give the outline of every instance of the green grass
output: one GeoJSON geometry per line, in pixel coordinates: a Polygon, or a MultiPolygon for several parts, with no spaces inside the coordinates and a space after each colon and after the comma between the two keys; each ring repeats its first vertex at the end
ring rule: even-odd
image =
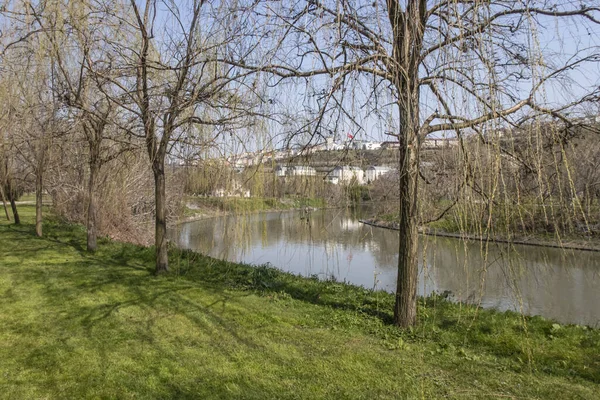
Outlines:
{"type": "MultiPolygon", "coordinates": [[[[426,227],[439,232],[454,234],[465,234],[477,236],[489,234],[492,238],[543,243],[553,245],[557,244],[596,248],[600,245],[599,221],[594,217],[600,215],[600,210],[593,208],[588,217],[587,222],[577,221],[579,228],[575,229],[574,225],[576,220],[567,210],[559,217],[549,219],[548,223],[544,222],[540,206],[528,204],[523,205],[513,206],[512,214],[508,222],[499,208],[495,208],[490,227],[487,226],[487,217],[479,220],[473,217],[474,213],[454,208],[438,220],[424,225],[426,227]],[[522,220],[516,217],[518,209],[525,216],[522,220]],[[590,231],[586,231],[585,227],[589,227],[590,231]]],[[[377,220],[386,223],[393,223],[399,220],[398,213],[382,213],[376,216],[377,220]]],[[[448,202],[440,202],[437,208],[443,208],[447,206],[448,202]]]]}
{"type": "Polygon", "coordinates": [[[19,197],[18,201],[34,201],[36,200],[35,193],[24,193],[23,195],[19,197]]]}
{"type": "Polygon", "coordinates": [[[449,303],[438,296],[420,300],[418,328],[402,332],[391,324],[392,295],[342,284],[303,278],[270,269],[217,261],[192,252],[172,250],[170,276],[153,276],[153,250],[103,239],[96,254],[85,253],[84,228],[52,221],[45,223],[46,238],[35,238],[31,207],[20,207],[26,224],[19,227],[0,222],[0,398],[13,399],[148,398],[239,399],[520,398],[597,398],[600,391],[600,331],[576,326],[562,326],[540,318],[523,318],[517,314],[486,311],[449,303]]]}
{"type": "MultiPolygon", "coordinates": [[[[600,237],[598,229],[600,211],[598,203],[585,208],[585,218],[580,207],[570,202],[564,202],[548,200],[544,206],[538,202],[528,202],[524,198],[521,204],[506,204],[500,203],[492,207],[490,222],[490,230],[502,236],[506,235],[547,239],[557,239],[559,236],[564,239],[592,239],[600,237]]],[[[488,225],[488,213],[482,209],[478,211],[456,207],[439,220],[429,225],[434,228],[457,233],[463,231],[476,233],[488,225]]],[[[447,206],[440,204],[437,208],[447,206]]]]}
{"type": "MultiPolygon", "coordinates": [[[[17,200],[17,201],[22,202],[35,202],[36,200],[36,196],[35,192],[31,192],[33,193],[25,193],[20,196],[17,200]]],[[[43,194],[42,198],[44,202],[50,201],[51,199],[49,195],[45,194],[43,194]]]]}
{"type": "Polygon", "coordinates": [[[210,212],[216,210],[235,213],[240,213],[275,210],[287,210],[305,207],[313,207],[320,208],[326,205],[324,199],[304,198],[288,198],[284,199],[270,198],[240,198],[236,197],[222,198],[213,197],[211,198],[198,198],[190,197],[189,201],[194,203],[200,209],[196,210],[192,209],[185,212],[186,216],[192,215],[198,211],[210,212]]]}

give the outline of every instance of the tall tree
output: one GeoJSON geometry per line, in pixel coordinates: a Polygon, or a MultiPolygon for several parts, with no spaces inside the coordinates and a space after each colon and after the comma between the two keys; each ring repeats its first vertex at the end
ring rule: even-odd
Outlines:
{"type": "MultiPolygon", "coordinates": [[[[59,135],[62,128],[57,113],[58,108],[56,102],[48,89],[49,76],[46,63],[32,63],[31,59],[24,65],[11,61],[11,71],[5,70],[8,79],[13,86],[12,95],[7,101],[7,106],[19,112],[11,114],[11,126],[9,131],[11,146],[19,163],[27,166],[27,175],[33,175],[35,191],[36,227],[36,234],[41,237],[43,233],[43,211],[44,177],[50,162],[54,139],[59,135]],[[36,79],[26,79],[33,75],[36,79]]],[[[18,57],[33,57],[25,55],[22,54],[18,57]]]]}
{"type": "Polygon", "coordinates": [[[40,3],[37,8],[30,4],[29,9],[39,28],[49,42],[48,56],[55,60],[56,83],[53,87],[57,98],[80,125],[88,148],[87,220],[87,251],[97,250],[97,238],[98,234],[97,215],[98,202],[96,192],[97,179],[103,165],[115,158],[123,151],[127,150],[128,146],[116,146],[108,133],[116,131],[107,129],[114,119],[116,106],[110,97],[111,85],[115,71],[111,71],[110,60],[115,57],[110,47],[102,46],[101,38],[108,28],[114,37],[121,37],[118,24],[114,23],[114,16],[119,10],[120,2],[82,2],[76,7],[70,7],[68,3],[61,0],[40,3]]]}
{"type": "Polygon", "coordinates": [[[26,1],[8,2],[2,9],[4,18],[3,22],[8,22],[5,38],[6,42],[2,49],[3,84],[8,88],[8,95],[4,105],[10,122],[9,134],[11,138],[11,146],[22,164],[27,165],[35,180],[36,234],[41,237],[43,233],[43,211],[44,175],[49,162],[51,146],[54,138],[62,128],[60,120],[58,103],[53,90],[55,83],[55,59],[45,53],[48,43],[40,34],[40,28],[33,25],[30,11],[32,2],[26,1]]]}
{"type": "Polygon", "coordinates": [[[105,41],[119,50],[124,57],[114,67],[133,72],[132,77],[112,81],[120,88],[120,94],[111,98],[140,121],[140,130],[144,139],[154,178],[155,192],[155,226],[156,274],[168,272],[166,181],[165,166],[169,152],[174,143],[186,141],[194,132],[194,126],[201,125],[212,127],[214,136],[231,126],[246,123],[252,107],[255,85],[247,81],[252,73],[217,62],[219,55],[234,52],[242,57],[253,50],[253,46],[245,46],[239,41],[250,28],[238,20],[243,8],[223,2],[211,2],[200,0],[178,2],[149,0],[142,2],[130,1],[130,18],[123,20],[123,25],[131,27],[131,40],[118,43],[108,36],[105,41]]]}
{"type": "Polygon", "coordinates": [[[320,100],[313,126],[322,125],[331,112],[342,115],[363,130],[353,114],[366,109],[373,116],[385,120],[390,134],[398,140],[399,240],[398,274],[394,315],[396,324],[402,327],[415,326],[418,270],[418,193],[421,144],[426,137],[437,132],[450,132],[461,137],[468,131],[504,124],[510,126],[546,113],[567,123],[566,111],[583,102],[597,100],[598,88],[578,93],[569,101],[558,103],[544,99],[543,92],[585,65],[598,62],[599,54],[597,46],[580,42],[562,56],[550,46],[538,45],[539,37],[555,38],[551,26],[565,19],[576,20],[579,27],[575,35],[584,35],[600,23],[600,1],[553,3],[545,0],[506,1],[388,0],[309,0],[263,4],[260,14],[266,19],[263,38],[272,46],[270,56],[250,67],[246,60],[228,60],[234,65],[268,72],[278,77],[305,80],[320,75],[315,84],[322,88],[312,92],[320,100]],[[364,91],[349,99],[347,93],[354,88],[364,91]],[[360,107],[346,108],[359,102],[360,107]]]}

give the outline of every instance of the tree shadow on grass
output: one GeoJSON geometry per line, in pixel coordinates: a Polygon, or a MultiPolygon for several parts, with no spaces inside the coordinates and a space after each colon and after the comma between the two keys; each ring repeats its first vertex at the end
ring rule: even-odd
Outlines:
{"type": "Polygon", "coordinates": [[[35,230],[35,225],[29,224],[14,225],[0,226],[0,234],[4,229],[11,237],[3,239],[10,243],[14,243],[12,250],[3,250],[0,254],[7,254],[28,253],[42,249],[48,249],[52,247],[51,243],[57,244],[63,247],[67,247],[75,249],[78,253],[82,254],[87,253],[80,238],[78,238],[73,230],[65,232],[53,226],[46,227],[45,231],[42,237],[37,236],[35,230]],[[44,243],[48,245],[40,247],[44,243]],[[25,242],[24,239],[30,239],[25,242]]]}
{"type": "MultiPolygon", "coordinates": [[[[182,277],[206,288],[219,289],[236,289],[251,290],[266,295],[279,295],[283,293],[297,300],[342,310],[357,312],[381,319],[384,324],[394,324],[391,313],[380,308],[379,303],[371,299],[373,292],[362,288],[330,281],[321,281],[314,279],[308,279],[283,272],[271,267],[235,264],[215,259],[193,252],[173,248],[170,255],[171,265],[177,265],[178,261],[187,266],[178,271],[182,277]]],[[[45,239],[56,244],[73,248],[91,265],[114,269],[116,267],[153,273],[153,257],[154,253],[152,249],[123,243],[109,243],[106,251],[102,246],[96,254],[88,253],[84,247],[81,233],[73,228],[55,235],[51,231],[45,239]]],[[[20,229],[15,231],[24,234],[35,234],[33,228],[25,225],[20,229]]],[[[97,286],[114,283],[111,279],[97,282],[97,286]]],[[[30,250],[26,250],[24,255],[31,256],[30,250]]],[[[135,281],[128,280],[129,285],[135,281]]]]}
{"type": "MultiPolygon", "coordinates": [[[[188,393],[190,399],[201,393],[210,394],[195,380],[164,379],[164,371],[180,363],[177,350],[181,348],[180,336],[171,336],[162,329],[176,316],[179,321],[188,321],[177,333],[186,335],[190,330],[204,332],[198,337],[208,337],[212,353],[234,365],[239,359],[239,349],[236,344],[248,349],[242,351],[254,354],[269,352],[229,316],[231,310],[221,312],[214,309],[231,302],[244,303],[240,299],[250,293],[230,293],[217,290],[197,292],[200,286],[189,281],[150,276],[130,276],[125,268],[99,281],[107,271],[99,269],[91,278],[95,286],[78,282],[81,277],[71,273],[77,266],[67,265],[58,285],[53,282],[46,285],[48,276],[41,271],[27,273],[17,287],[28,286],[44,295],[36,301],[42,307],[30,309],[33,314],[40,314],[31,327],[29,323],[19,323],[20,326],[28,325],[27,331],[21,333],[23,340],[38,337],[42,331],[46,339],[37,343],[28,350],[24,349],[23,365],[37,375],[50,368],[56,371],[61,364],[74,359],[68,355],[74,351],[83,351],[92,357],[89,365],[78,360],[84,374],[92,373],[96,382],[118,371],[113,361],[120,350],[128,351],[121,355],[135,360],[137,373],[129,375],[137,382],[124,381],[120,382],[135,392],[139,390],[150,394],[165,391],[168,399],[188,393]],[[158,380],[158,385],[146,382],[145,376],[158,380]],[[96,296],[90,292],[92,287],[103,295],[96,296]],[[196,395],[190,394],[192,388],[196,395]]],[[[32,386],[44,385],[50,391],[64,390],[54,383],[55,375],[43,373],[44,378],[32,386]]],[[[259,391],[252,380],[246,380],[244,390],[259,391]]],[[[274,354],[269,354],[270,362],[285,363],[274,354]]],[[[222,394],[226,395],[226,389],[215,387],[211,390],[223,390],[222,394]]],[[[216,376],[212,383],[218,386],[219,380],[216,376]]],[[[193,343],[187,343],[188,351],[193,348],[193,343]]],[[[86,390],[72,387],[74,391],[86,390]]]]}
{"type": "Polygon", "coordinates": [[[239,303],[239,299],[250,295],[249,292],[230,293],[217,285],[199,283],[173,277],[157,277],[150,273],[141,274],[135,272],[143,267],[124,265],[115,268],[108,260],[101,263],[94,261],[95,266],[106,264],[107,268],[82,268],[81,261],[65,262],[60,268],[50,272],[44,269],[30,268],[19,270],[13,278],[16,286],[33,287],[43,296],[41,303],[53,313],[62,315],[56,322],[60,325],[62,320],[66,326],[78,320],[81,327],[87,331],[89,338],[95,326],[102,324],[117,313],[129,307],[141,307],[149,311],[146,322],[150,324],[166,312],[180,314],[193,323],[200,329],[209,329],[205,321],[210,321],[243,345],[250,347],[258,347],[255,343],[238,333],[236,325],[229,322],[214,311],[214,307],[221,304],[224,311],[227,304],[234,299],[239,303]],[[215,300],[207,304],[202,304],[183,295],[187,291],[201,290],[215,300]],[[93,304],[96,295],[104,301],[99,304],[93,304]]]}
{"type": "MultiPolygon", "coordinates": [[[[217,260],[196,253],[173,249],[170,254],[172,262],[180,261],[179,276],[155,277],[152,272],[153,266],[153,249],[118,243],[111,243],[101,247],[96,254],[83,253],[81,258],[72,262],[65,262],[53,270],[30,268],[10,272],[17,278],[14,282],[22,286],[32,282],[44,295],[43,307],[49,307],[57,325],[84,330],[89,338],[96,338],[97,330],[108,328],[117,331],[121,328],[115,314],[128,307],[141,307],[149,312],[142,320],[146,325],[140,327],[140,332],[151,332],[154,324],[170,312],[182,315],[199,330],[220,332],[229,336],[237,343],[251,349],[261,349],[261,344],[245,333],[235,320],[223,316],[226,305],[252,293],[266,296],[287,297],[308,303],[353,312],[380,319],[384,325],[391,326],[393,322],[391,313],[393,296],[341,283],[300,277],[265,266],[250,266],[217,260]],[[188,290],[201,290],[217,300],[205,304],[196,297],[187,295],[188,290]],[[104,303],[95,303],[91,300],[97,293],[104,303]],[[220,313],[215,309],[219,304],[224,308],[220,313]],[[85,300],[78,304],[81,298],[86,296],[85,300]]],[[[35,241],[37,252],[57,245],[70,247],[79,252],[73,241],[78,237],[65,235],[59,239],[46,239],[50,242],[35,241]]],[[[597,382],[599,358],[590,356],[590,371],[579,376],[597,382]]],[[[218,350],[233,360],[232,349],[224,346],[218,350]]],[[[478,346],[492,352],[497,348],[481,342],[478,346]]],[[[143,340],[159,346],[149,333],[143,340]]],[[[26,246],[9,250],[13,252],[28,252],[26,246]]],[[[496,354],[514,359],[515,355],[496,354]]],[[[445,330],[451,331],[453,326],[445,326],[445,330]]],[[[246,312],[261,312],[246,309],[246,312]]],[[[592,342],[590,349],[596,348],[592,342]]]]}
{"type": "Polygon", "coordinates": [[[240,264],[214,259],[190,251],[176,250],[174,255],[186,259],[191,259],[190,266],[185,272],[184,276],[188,279],[205,284],[209,283],[214,285],[236,289],[250,290],[264,295],[287,296],[307,303],[360,313],[380,319],[385,325],[393,325],[393,316],[387,303],[384,307],[376,298],[391,299],[389,294],[376,292],[361,287],[333,281],[323,281],[313,278],[308,278],[281,271],[269,266],[255,266],[240,264]]]}

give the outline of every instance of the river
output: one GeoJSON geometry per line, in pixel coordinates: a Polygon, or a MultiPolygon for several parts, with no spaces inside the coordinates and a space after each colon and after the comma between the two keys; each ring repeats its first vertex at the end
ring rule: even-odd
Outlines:
{"type": "MultiPolygon", "coordinates": [[[[396,279],[398,235],[396,231],[364,225],[357,221],[364,216],[360,211],[330,209],[311,212],[309,218],[297,211],[224,216],[205,219],[180,225],[170,235],[180,247],[198,251],[216,258],[258,265],[269,264],[282,270],[305,276],[315,275],[322,279],[333,279],[375,289],[394,292],[396,279]]],[[[490,243],[487,249],[478,242],[466,243],[460,240],[440,237],[421,236],[418,295],[428,295],[433,292],[450,294],[451,300],[479,304],[483,307],[501,310],[514,310],[529,315],[539,315],[565,323],[572,323],[600,327],[600,253],[529,246],[511,246],[504,244],[490,243]]]]}

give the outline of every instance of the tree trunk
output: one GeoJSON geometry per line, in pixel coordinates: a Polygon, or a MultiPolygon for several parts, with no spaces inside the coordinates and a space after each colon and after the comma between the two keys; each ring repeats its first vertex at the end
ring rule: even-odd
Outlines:
{"type": "Polygon", "coordinates": [[[90,172],[88,186],[88,198],[87,221],[87,251],[91,252],[95,252],[97,248],[97,237],[96,214],[96,200],[95,181],[98,169],[97,164],[93,156],[90,161],[90,172]]]}
{"type": "Polygon", "coordinates": [[[16,204],[17,190],[16,192],[15,188],[12,183],[10,178],[9,177],[8,184],[8,189],[7,193],[9,201],[11,205],[14,220],[14,224],[19,225],[20,223],[20,218],[16,204]]]}
{"type": "Polygon", "coordinates": [[[6,199],[3,186],[1,184],[0,186],[0,196],[1,196],[4,209],[6,217],[7,220],[10,221],[10,217],[8,211],[8,209],[6,203],[6,199]]]}
{"type": "Polygon", "coordinates": [[[399,144],[399,251],[397,285],[394,312],[395,324],[403,328],[414,326],[417,322],[418,246],[418,192],[420,135],[420,98],[419,69],[426,17],[426,0],[409,0],[403,12],[398,2],[388,2],[388,10],[394,39],[393,44],[393,55],[399,67],[395,72],[395,84],[398,95],[398,106],[400,131],[398,136],[399,144]]]}
{"type": "Polygon", "coordinates": [[[168,273],[168,259],[167,236],[166,213],[166,193],[164,165],[164,161],[155,160],[153,163],[153,168],[155,184],[155,237],[156,259],[156,274],[168,273]]]}
{"type": "Polygon", "coordinates": [[[409,327],[416,324],[416,303],[418,271],[417,249],[418,245],[418,240],[416,202],[416,195],[418,174],[409,166],[414,162],[415,154],[409,147],[400,147],[400,163],[399,168],[400,172],[399,183],[400,196],[399,203],[399,248],[398,271],[394,319],[396,324],[401,327],[409,327]]]}
{"type": "Polygon", "coordinates": [[[13,214],[14,220],[14,224],[16,225],[20,225],[20,218],[14,197],[15,196],[10,196],[10,202],[13,214]]]}
{"type": "Polygon", "coordinates": [[[400,105],[401,126],[399,140],[399,248],[398,270],[394,317],[395,324],[403,328],[414,326],[417,321],[417,302],[418,262],[417,255],[418,241],[417,196],[419,171],[418,102],[414,102],[414,98],[405,98],[400,105]]]}
{"type": "Polygon", "coordinates": [[[36,172],[36,235],[41,238],[43,233],[42,226],[42,201],[43,179],[43,175],[41,169],[36,172]]]}

